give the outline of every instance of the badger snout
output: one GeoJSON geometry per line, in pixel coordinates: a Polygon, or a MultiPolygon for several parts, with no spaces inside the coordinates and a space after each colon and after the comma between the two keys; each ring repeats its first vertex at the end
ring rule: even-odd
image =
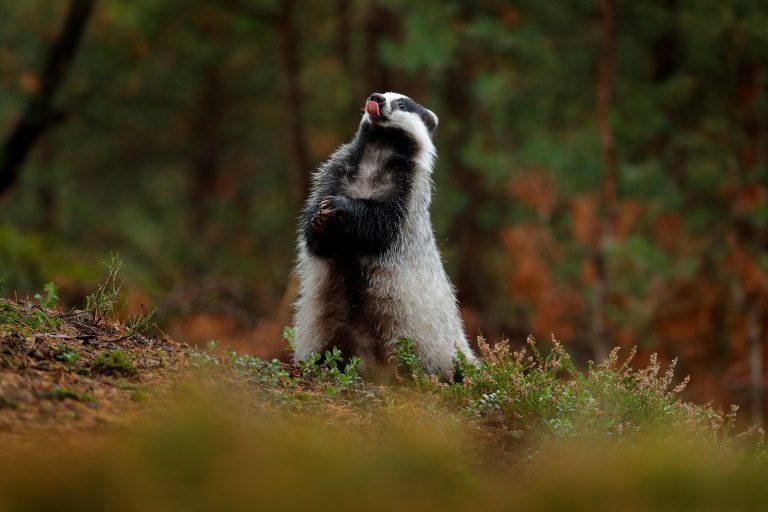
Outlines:
{"type": "Polygon", "coordinates": [[[373,93],[368,99],[366,103],[365,109],[368,114],[373,117],[378,117],[382,115],[382,110],[386,104],[386,100],[385,96],[379,93],[373,93]]]}

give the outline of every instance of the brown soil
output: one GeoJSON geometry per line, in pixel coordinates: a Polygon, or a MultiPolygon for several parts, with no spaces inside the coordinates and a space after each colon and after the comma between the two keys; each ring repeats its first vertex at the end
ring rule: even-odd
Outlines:
{"type": "Polygon", "coordinates": [[[95,321],[89,313],[63,313],[45,309],[29,303],[0,299],[0,438],[18,441],[35,430],[96,431],[108,425],[122,424],[136,410],[161,403],[181,371],[189,366],[184,352],[188,347],[167,338],[159,338],[130,333],[122,324],[105,321],[95,321]]]}

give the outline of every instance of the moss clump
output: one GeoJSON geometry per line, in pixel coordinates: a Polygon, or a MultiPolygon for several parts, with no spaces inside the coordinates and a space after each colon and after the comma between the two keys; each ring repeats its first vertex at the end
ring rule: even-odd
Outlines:
{"type": "Polygon", "coordinates": [[[22,319],[20,315],[11,304],[4,302],[0,302],[0,333],[9,332],[14,328],[22,324],[22,319]]]}
{"type": "Polygon", "coordinates": [[[137,374],[138,370],[133,363],[129,355],[120,349],[100,353],[96,360],[90,366],[91,372],[109,375],[114,375],[133,376],[137,374]]]}
{"type": "Polygon", "coordinates": [[[137,389],[132,391],[131,390],[130,399],[135,402],[146,402],[149,398],[149,394],[145,391],[137,389]]]}
{"type": "Polygon", "coordinates": [[[14,401],[1,395],[0,396],[0,410],[5,409],[16,409],[19,405],[14,401]]]}
{"type": "Polygon", "coordinates": [[[57,387],[51,391],[43,393],[42,398],[47,398],[55,400],[62,400],[69,399],[84,402],[95,402],[95,398],[88,394],[76,391],[63,387],[57,387]]]}
{"type": "Polygon", "coordinates": [[[37,332],[48,330],[54,330],[61,327],[61,321],[57,318],[48,314],[44,311],[40,309],[35,309],[25,310],[5,301],[0,301],[0,333],[5,332],[7,333],[15,331],[24,336],[37,332]]]}
{"type": "Polygon", "coordinates": [[[51,329],[57,329],[61,327],[61,322],[59,319],[52,316],[39,309],[32,309],[22,323],[29,329],[36,331],[51,329]]]}

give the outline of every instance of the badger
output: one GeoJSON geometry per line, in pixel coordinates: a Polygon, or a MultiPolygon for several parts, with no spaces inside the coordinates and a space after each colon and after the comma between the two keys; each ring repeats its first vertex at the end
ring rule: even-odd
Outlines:
{"type": "Polygon", "coordinates": [[[373,93],[366,102],[363,116],[353,141],[339,147],[313,174],[311,190],[300,219],[296,273],[300,282],[295,307],[294,359],[301,361],[335,346],[346,356],[361,357],[363,376],[391,373],[391,356],[398,339],[411,338],[425,371],[445,377],[450,375],[458,348],[471,362],[476,360],[465,336],[454,289],[444,269],[431,224],[430,207],[433,184],[431,177],[437,152],[431,138],[438,124],[438,116],[402,93],[373,93]]]}

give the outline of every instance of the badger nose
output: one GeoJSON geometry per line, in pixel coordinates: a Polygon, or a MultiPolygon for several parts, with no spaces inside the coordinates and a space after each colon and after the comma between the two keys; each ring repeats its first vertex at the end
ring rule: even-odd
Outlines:
{"type": "Polygon", "coordinates": [[[368,98],[368,101],[373,101],[379,104],[379,105],[383,105],[386,103],[386,99],[383,94],[375,93],[368,98]]]}

